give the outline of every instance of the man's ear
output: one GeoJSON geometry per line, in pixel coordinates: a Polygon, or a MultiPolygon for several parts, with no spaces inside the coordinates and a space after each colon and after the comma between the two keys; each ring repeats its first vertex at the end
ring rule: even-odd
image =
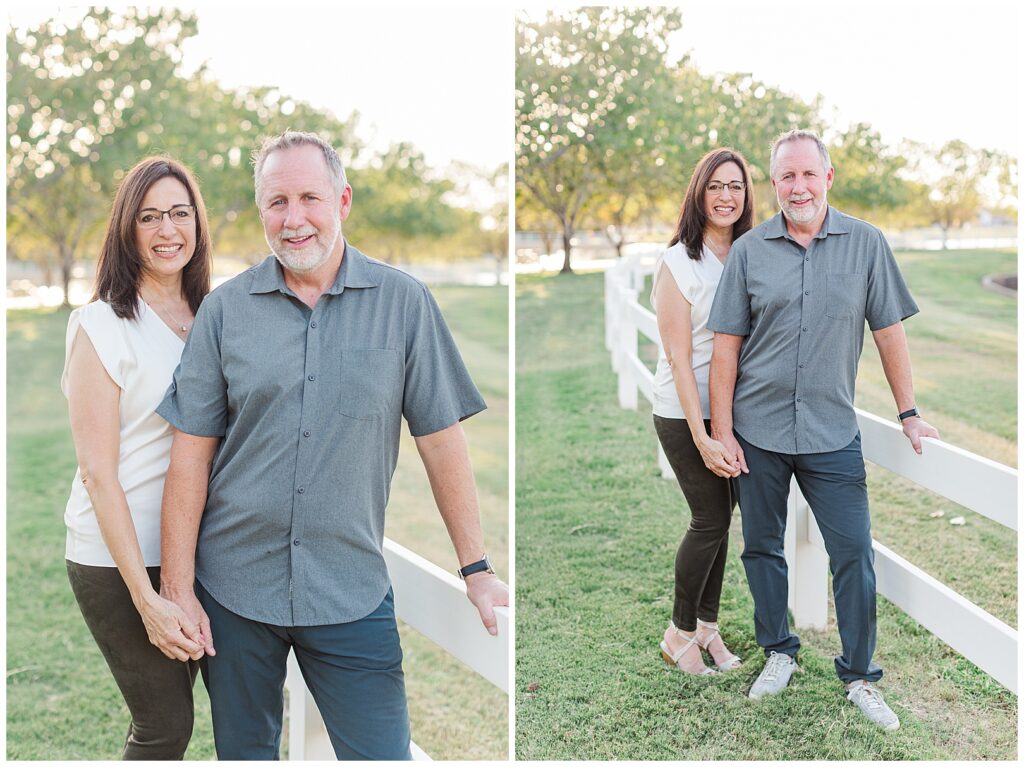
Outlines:
{"type": "Polygon", "coordinates": [[[352,188],[347,183],[341,195],[339,206],[339,215],[341,221],[345,221],[349,215],[352,206],[353,196],[352,188]]]}

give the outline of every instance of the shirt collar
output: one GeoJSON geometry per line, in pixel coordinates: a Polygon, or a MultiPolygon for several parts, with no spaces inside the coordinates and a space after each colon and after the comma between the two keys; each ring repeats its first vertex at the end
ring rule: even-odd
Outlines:
{"type": "MultiPolygon", "coordinates": [[[[830,205],[826,209],[826,215],[821,227],[815,238],[822,239],[831,234],[849,234],[850,231],[843,220],[843,216],[830,205]]],[[[790,238],[783,215],[781,211],[766,222],[763,234],[764,239],[790,238]]]]}
{"type": "MultiPolygon", "coordinates": [[[[379,284],[372,275],[367,257],[346,241],[342,262],[333,284],[326,292],[331,295],[341,294],[345,288],[368,288],[375,287],[379,284]]],[[[250,289],[250,294],[266,293],[278,291],[288,294],[293,293],[286,285],[281,265],[276,256],[270,255],[254,269],[254,276],[250,289]]]]}

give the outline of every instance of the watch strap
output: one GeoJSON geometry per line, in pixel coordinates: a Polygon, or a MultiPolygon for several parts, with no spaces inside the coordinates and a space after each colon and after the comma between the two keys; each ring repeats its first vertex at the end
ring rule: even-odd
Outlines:
{"type": "Polygon", "coordinates": [[[482,559],[467,565],[461,568],[457,571],[460,578],[464,579],[468,576],[480,572],[485,572],[495,573],[488,557],[485,554],[482,559]]]}
{"type": "Polygon", "coordinates": [[[908,418],[912,417],[919,416],[919,413],[916,407],[910,409],[901,413],[899,413],[898,418],[900,422],[901,422],[908,418]]]}

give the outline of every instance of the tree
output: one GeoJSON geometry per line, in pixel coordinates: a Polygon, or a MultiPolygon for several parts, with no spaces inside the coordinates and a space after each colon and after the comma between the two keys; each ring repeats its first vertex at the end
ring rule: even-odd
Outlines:
{"type": "Polygon", "coordinates": [[[908,163],[901,154],[884,145],[878,133],[865,123],[857,123],[831,142],[830,153],[836,172],[835,184],[829,194],[830,200],[845,211],[856,216],[876,221],[886,217],[886,213],[905,206],[912,200],[913,188],[899,175],[908,163]]]}
{"type": "Polygon", "coordinates": [[[96,10],[85,16],[77,26],[52,19],[29,31],[9,30],[7,39],[8,143],[8,203],[11,213],[34,223],[36,232],[59,253],[66,305],[72,266],[85,233],[95,225],[110,187],[104,182],[112,176],[123,146],[138,134],[142,120],[135,105],[153,87],[161,94],[173,80],[183,41],[196,32],[195,17],[175,10],[152,14],[131,8],[124,11],[96,10]]]}
{"type": "Polygon", "coordinates": [[[228,248],[250,254],[262,252],[262,232],[253,205],[253,186],[249,155],[259,139],[294,125],[319,133],[341,149],[344,160],[354,159],[362,149],[354,135],[355,118],[346,122],[265,86],[227,91],[213,81],[203,66],[187,79],[179,71],[182,43],[198,30],[195,16],[171,8],[150,13],[131,8],[121,11],[90,9],[75,21],[51,19],[30,30],[8,30],[8,220],[32,222],[33,235],[47,241],[45,246],[21,250],[47,261],[47,248],[59,254],[66,303],[69,278],[88,234],[100,229],[113,194],[128,168],[148,154],[169,154],[190,167],[198,178],[206,201],[216,253],[228,248]]]}
{"type": "Polygon", "coordinates": [[[948,247],[948,236],[950,228],[959,227],[976,218],[985,203],[983,188],[987,185],[996,186],[1001,171],[999,153],[986,149],[974,149],[961,140],[950,140],[935,152],[917,142],[906,142],[904,150],[910,160],[910,174],[929,187],[928,197],[923,201],[924,208],[933,223],[940,227],[942,234],[942,248],[948,247]]]}
{"type": "Polygon", "coordinates": [[[458,230],[462,223],[462,213],[449,206],[444,198],[454,187],[447,179],[431,177],[422,154],[405,142],[393,145],[366,168],[352,170],[350,182],[354,190],[354,206],[358,206],[358,216],[354,214],[346,225],[346,230],[385,260],[415,259],[418,244],[449,236],[458,230]]]}
{"type": "MultiPolygon", "coordinates": [[[[648,131],[652,126],[649,120],[662,117],[659,90],[670,82],[665,65],[666,37],[681,26],[680,12],[662,8],[627,9],[587,7],[560,14],[548,13],[542,22],[533,23],[520,16],[516,23],[517,54],[516,121],[516,181],[560,222],[564,256],[562,272],[571,272],[571,241],[578,223],[600,191],[607,189],[610,175],[620,181],[623,168],[635,162],[632,153],[658,141],[633,131],[648,131]]],[[[624,211],[629,201],[619,204],[624,211]]]]}

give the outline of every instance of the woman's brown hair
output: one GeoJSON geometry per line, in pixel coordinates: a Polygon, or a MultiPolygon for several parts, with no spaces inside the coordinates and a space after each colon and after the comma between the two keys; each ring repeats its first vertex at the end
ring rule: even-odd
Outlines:
{"type": "Polygon", "coordinates": [[[707,223],[705,204],[706,186],[714,173],[724,163],[733,162],[740,168],[745,186],[743,206],[740,218],[733,224],[733,242],[752,227],[753,217],[753,190],[746,162],[741,153],[729,148],[720,148],[709,152],[697,163],[690,180],[681,208],[675,232],[669,243],[669,248],[682,241],[689,258],[699,261],[702,257],[704,233],[707,223]]]}
{"type": "Polygon", "coordinates": [[[135,216],[143,199],[153,184],[165,177],[172,177],[184,184],[196,213],[195,252],[182,271],[182,292],[194,314],[210,288],[212,251],[205,206],[196,182],[186,167],[169,157],[148,157],[137,164],[126,174],[117,191],[97,266],[97,280],[93,299],[107,302],[119,318],[136,319],[139,290],[144,268],[137,246],[135,216]]]}

